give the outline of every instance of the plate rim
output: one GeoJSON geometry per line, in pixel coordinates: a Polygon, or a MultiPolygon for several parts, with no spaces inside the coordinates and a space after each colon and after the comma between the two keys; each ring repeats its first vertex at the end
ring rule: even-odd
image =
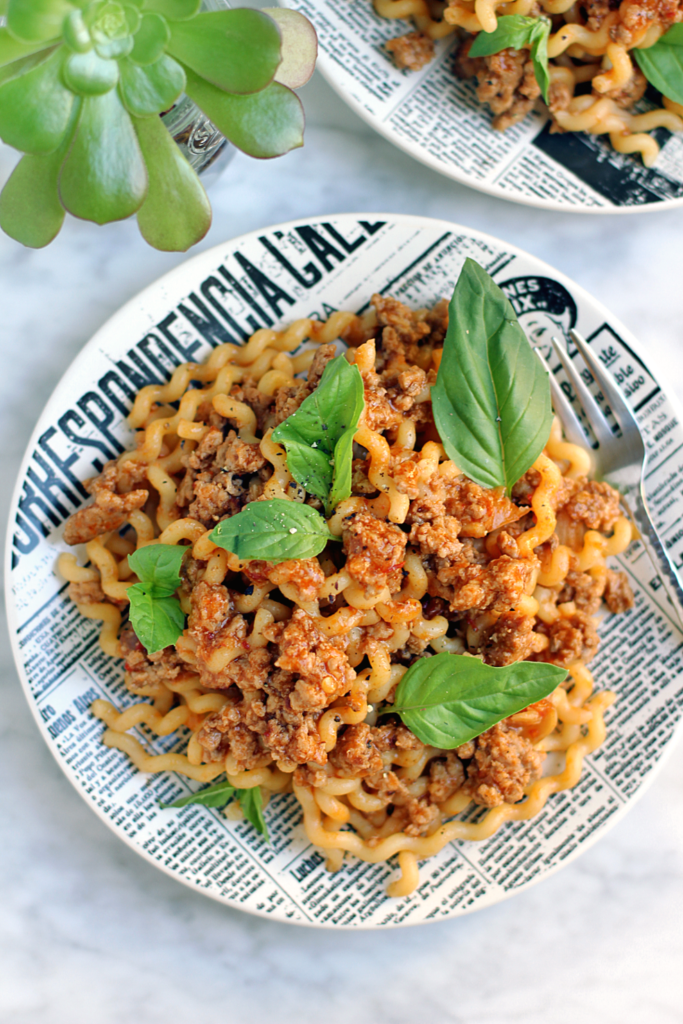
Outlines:
{"type": "MultiPolygon", "coordinates": [[[[551,200],[547,201],[506,192],[498,187],[474,181],[457,169],[452,170],[411,141],[399,138],[354,97],[347,93],[335,74],[335,65],[319,42],[316,66],[328,84],[349,108],[382,137],[409,156],[440,175],[461,185],[497,199],[536,209],[565,214],[581,214],[589,216],[614,216],[656,213],[683,207],[683,197],[632,206],[616,206],[594,207],[565,205],[551,200]]],[[[276,0],[279,5],[286,8],[292,5],[285,0],[276,0]]]]}
{"type": "MultiPolygon", "coordinates": [[[[440,921],[453,920],[504,902],[545,880],[576,860],[609,832],[635,805],[647,791],[666,763],[683,732],[683,713],[679,718],[664,749],[636,792],[587,839],[566,858],[519,886],[491,894],[491,898],[456,914],[430,920],[407,920],[384,925],[368,921],[350,924],[305,920],[291,920],[238,904],[234,899],[200,887],[153,857],[113,822],[83,791],[75,771],[61,756],[38,710],[23,663],[18,643],[16,606],[12,583],[11,550],[18,503],[32,453],[64,385],[75,369],[85,362],[103,334],[108,333],[132,306],[141,304],[148,293],[168,286],[190,266],[223,252],[228,245],[233,246],[270,231],[291,229],[295,226],[320,223],[321,218],[352,220],[374,218],[420,226],[425,224],[446,226],[450,230],[503,247],[512,255],[524,257],[536,265],[538,273],[548,272],[582,301],[590,304],[618,329],[621,336],[650,370],[640,344],[628,328],[588,291],[551,265],[522,248],[483,231],[444,219],[418,215],[363,211],[358,213],[320,214],[265,226],[226,240],[186,259],[135,294],[114,312],[83,345],[61,375],[41,411],[27,442],[9,503],[5,547],[4,581],[7,596],[5,607],[14,665],[30,711],[51,754],[80,797],[114,835],[150,864],[189,889],[231,909],[274,922],[330,931],[388,931],[398,928],[425,926],[440,921]]],[[[682,422],[683,404],[652,374],[682,422]]]]}

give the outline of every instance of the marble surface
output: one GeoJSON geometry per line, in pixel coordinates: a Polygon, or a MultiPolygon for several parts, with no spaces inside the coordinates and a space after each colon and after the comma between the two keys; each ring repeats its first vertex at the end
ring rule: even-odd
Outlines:
{"type": "MultiPolygon", "coordinates": [[[[601,842],[561,872],[506,902],[467,918],[388,933],[331,933],[280,925],[233,912],[181,886],[136,856],[95,817],[58,769],[30,717],[3,633],[0,645],[0,772],[6,783],[0,789],[0,1021],[10,1024],[165,1024],[170,1020],[200,1020],[206,1024],[342,1024],[404,1024],[417,1020],[440,1024],[672,1024],[683,1021],[681,962],[683,951],[683,745],[679,744],[643,798],[601,842]]],[[[683,401],[682,318],[683,210],[606,218],[542,212],[486,197],[441,178],[375,136],[317,76],[303,91],[309,119],[305,148],[280,160],[260,163],[239,155],[211,192],[215,223],[200,249],[250,230],[299,216],[345,212],[403,212],[441,217],[492,233],[540,256],[598,296],[642,341],[654,368],[683,401]]],[[[0,235],[0,286],[3,371],[0,377],[0,428],[3,438],[3,532],[10,492],[30,432],[56,381],[88,338],[121,304],[184,257],[155,252],[144,245],[133,222],[103,228],[71,220],[48,250],[30,252],[0,235]]],[[[0,147],[0,183],[8,176],[16,155],[0,147]]]]}

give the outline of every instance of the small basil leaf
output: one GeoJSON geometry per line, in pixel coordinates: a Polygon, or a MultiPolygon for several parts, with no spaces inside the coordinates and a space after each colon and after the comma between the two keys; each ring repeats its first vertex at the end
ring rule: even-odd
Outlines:
{"type": "Polygon", "coordinates": [[[303,145],[304,114],[299,98],[289,89],[273,81],[259,92],[248,95],[237,95],[225,92],[199,77],[186,67],[187,79],[186,91],[217,127],[236,147],[252,156],[260,158],[273,158],[303,145]]]}
{"type": "Polygon", "coordinates": [[[0,137],[9,145],[24,152],[39,154],[53,152],[60,144],[68,127],[75,97],[62,82],[62,67],[67,51],[61,47],[47,59],[0,86],[0,137]]]}
{"type": "Polygon", "coordinates": [[[263,805],[260,787],[258,786],[249,789],[235,791],[239,801],[240,807],[245,817],[269,843],[270,841],[267,827],[263,813],[263,805]]]}
{"type": "Polygon", "coordinates": [[[654,45],[644,49],[634,48],[632,52],[640,69],[651,84],[663,94],[675,102],[683,105],[683,24],[679,23],[671,27],[654,45]]]}
{"type": "Polygon", "coordinates": [[[326,365],[321,379],[313,394],[307,397],[298,409],[273,431],[272,440],[284,445],[287,452],[287,465],[294,479],[309,492],[328,502],[328,511],[351,493],[352,460],[353,438],[364,407],[364,392],[362,379],[357,367],[350,364],[341,354],[326,365]]]}
{"type": "Polygon", "coordinates": [[[101,224],[125,218],[136,212],[142,204],[147,190],[147,176],[142,156],[129,115],[123,106],[115,89],[103,95],[84,98],[80,123],[72,146],[63,165],[59,185],[62,204],[75,216],[101,224]]]}
{"type": "Polygon", "coordinates": [[[0,227],[11,237],[29,247],[39,248],[48,244],[60,231],[65,214],[58,195],[58,180],[61,167],[76,126],[80,109],[80,100],[74,104],[71,123],[60,146],[53,153],[42,155],[25,154],[15,168],[0,195],[0,227]]]}
{"type": "Polygon", "coordinates": [[[129,616],[138,639],[149,654],[157,652],[175,644],[182,633],[185,621],[185,616],[177,599],[173,597],[156,598],[151,596],[143,583],[133,585],[127,589],[127,595],[130,601],[129,616]]]}
{"type": "Polygon", "coordinates": [[[52,39],[60,35],[65,17],[73,11],[75,6],[66,0],[10,0],[7,10],[7,26],[12,35],[23,41],[42,41],[52,39]]]}
{"type": "Polygon", "coordinates": [[[546,663],[524,661],[496,669],[468,656],[443,653],[416,661],[403,676],[397,687],[394,704],[383,709],[383,713],[398,713],[406,726],[424,743],[443,749],[453,749],[484,732],[500,721],[550,694],[566,677],[566,669],[546,663]]]}
{"type": "Polygon", "coordinates": [[[170,38],[170,32],[167,22],[161,15],[153,13],[144,13],[138,30],[134,38],[134,45],[130,55],[130,59],[143,66],[154,63],[163,53],[170,38]]]}
{"type": "Polygon", "coordinates": [[[257,10],[247,9],[234,9],[221,11],[201,13],[190,21],[173,23],[168,51],[202,77],[222,90],[236,94],[249,94],[261,90],[272,81],[281,59],[281,40],[279,30],[273,19],[257,10]]]}
{"type": "Polygon", "coordinates": [[[492,33],[481,32],[477,33],[468,55],[473,58],[496,54],[509,47],[517,50],[526,48],[530,48],[536,78],[547,103],[549,81],[547,43],[551,25],[550,20],[544,17],[533,18],[521,15],[506,15],[498,18],[496,29],[492,33]]]}
{"type": "Polygon", "coordinates": [[[235,788],[226,781],[222,781],[199,791],[170,803],[159,802],[159,807],[165,809],[180,808],[192,804],[197,804],[208,807],[217,808],[224,807],[232,799],[236,792],[235,788]]]}
{"type": "Polygon", "coordinates": [[[118,62],[121,74],[120,85],[120,93],[127,108],[131,113],[141,117],[154,115],[169,109],[182,93],[185,85],[185,76],[182,67],[174,60],[163,53],[155,63],[143,67],[126,58],[118,62]]]}
{"type": "Polygon", "coordinates": [[[181,584],[180,571],[183,557],[188,549],[184,546],[163,544],[151,544],[137,549],[128,559],[129,564],[148,593],[154,598],[170,597],[181,584]]]}
{"type": "Polygon", "coordinates": [[[64,71],[64,81],[73,92],[85,96],[102,95],[115,87],[119,78],[119,67],[116,61],[103,58],[94,49],[87,52],[69,54],[65,62],[64,71]]]}
{"type": "Polygon", "coordinates": [[[138,225],[142,235],[149,244],[162,251],[185,251],[205,236],[210,226],[212,217],[210,204],[199,178],[159,118],[147,117],[133,120],[147,169],[149,182],[147,196],[137,215],[138,225]],[[169,209],[174,211],[173,217],[168,216],[169,209]]]}
{"type": "Polygon", "coordinates": [[[544,17],[536,19],[536,26],[532,34],[531,56],[534,68],[535,76],[545,102],[548,104],[550,80],[548,60],[548,41],[550,30],[550,21],[544,17]]]}
{"type": "Polygon", "coordinates": [[[511,304],[489,275],[474,261],[467,258],[457,283],[449,307],[449,324],[436,383],[432,388],[432,404],[435,422],[446,452],[464,473],[484,487],[506,486],[509,494],[513,485],[535,461],[548,440],[552,419],[549,380],[518,322],[511,304]]]}
{"type": "Polygon", "coordinates": [[[277,563],[288,560],[308,558],[319,554],[330,540],[340,540],[330,533],[326,522],[318,512],[309,506],[284,499],[251,502],[239,513],[220,522],[213,530],[210,536],[214,542],[244,560],[259,559],[277,563]]]}

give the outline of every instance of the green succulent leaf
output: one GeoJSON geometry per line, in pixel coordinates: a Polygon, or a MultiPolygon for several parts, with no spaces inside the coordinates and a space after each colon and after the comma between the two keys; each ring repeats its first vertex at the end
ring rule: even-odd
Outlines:
{"type": "Polygon", "coordinates": [[[75,97],[64,85],[61,76],[66,51],[59,48],[49,58],[0,86],[0,137],[8,144],[24,152],[38,154],[52,152],[57,148],[68,126],[75,97]]]}
{"type": "Polygon", "coordinates": [[[197,13],[201,5],[201,0],[144,0],[144,9],[147,11],[152,11],[174,21],[183,21],[193,18],[197,13]]]}
{"type": "Polygon", "coordinates": [[[136,212],[144,202],[147,186],[147,173],[130,117],[121,102],[116,89],[103,95],[85,98],[79,126],[61,173],[59,186],[62,203],[75,216],[101,224],[126,218],[136,212]]]}
{"type": "Polygon", "coordinates": [[[272,81],[281,60],[281,41],[280,32],[273,19],[259,11],[247,9],[235,9],[200,14],[191,21],[171,24],[171,39],[167,47],[170,52],[204,79],[230,93],[247,94],[262,90],[272,81]]]}
{"type": "Polygon", "coordinates": [[[7,11],[7,28],[17,39],[29,42],[51,40],[60,35],[64,19],[73,11],[75,6],[66,0],[9,0],[7,11]]]}
{"type": "Polygon", "coordinates": [[[64,22],[62,32],[65,43],[71,50],[77,53],[84,53],[92,49],[93,43],[88,28],[83,17],[82,11],[78,10],[74,10],[67,17],[64,22]]]}
{"type": "Polygon", "coordinates": [[[130,112],[140,117],[157,114],[170,108],[184,90],[185,84],[185,75],[183,69],[176,61],[164,54],[153,64],[144,67],[134,63],[129,59],[120,60],[119,65],[121,75],[120,90],[123,101],[130,112]]]}
{"type": "Polygon", "coordinates": [[[0,85],[11,80],[15,79],[33,69],[46,62],[49,57],[55,52],[55,47],[45,49],[41,49],[40,51],[13,61],[0,67],[0,85]]]}
{"type": "Polygon", "coordinates": [[[139,31],[142,19],[142,16],[137,7],[130,5],[124,5],[123,9],[127,24],[128,30],[131,35],[135,35],[139,31]]]}
{"type": "Polygon", "coordinates": [[[142,17],[140,25],[134,39],[134,45],[129,58],[136,63],[144,66],[154,63],[163,53],[170,38],[170,32],[167,21],[160,15],[153,13],[149,14],[145,13],[142,17]]]}
{"type": "Polygon", "coordinates": [[[115,60],[102,58],[95,50],[83,53],[72,53],[67,57],[64,67],[64,81],[73,92],[83,96],[94,96],[104,94],[115,87],[119,78],[119,66],[115,60]]]}
{"type": "Polygon", "coordinates": [[[315,68],[318,44],[315,28],[308,19],[298,11],[287,8],[265,8],[261,11],[274,19],[280,30],[282,39],[281,44],[282,59],[275,76],[276,81],[292,89],[297,89],[303,86],[311,77],[315,68]]]}
{"type": "Polygon", "coordinates": [[[260,92],[248,95],[235,95],[221,91],[186,68],[187,80],[186,91],[217,127],[236,147],[254,157],[263,158],[276,157],[303,145],[304,113],[298,97],[289,89],[277,83],[273,82],[260,92]]]}
{"type": "Polygon", "coordinates": [[[46,43],[42,40],[38,42],[24,42],[19,40],[12,36],[6,28],[0,28],[0,67],[6,66],[38,52],[46,48],[46,43]]]}
{"type": "Polygon", "coordinates": [[[61,145],[53,153],[42,155],[26,154],[15,168],[0,195],[0,227],[11,237],[29,247],[40,248],[50,243],[61,229],[65,213],[60,201],[58,191],[58,180],[62,162],[71,142],[80,111],[80,100],[74,103],[71,121],[61,145]]]}
{"type": "Polygon", "coordinates": [[[201,182],[159,118],[150,117],[133,120],[147,169],[149,180],[147,196],[137,215],[140,231],[149,244],[162,251],[185,251],[206,235],[211,223],[211,207],[201,182]]]}

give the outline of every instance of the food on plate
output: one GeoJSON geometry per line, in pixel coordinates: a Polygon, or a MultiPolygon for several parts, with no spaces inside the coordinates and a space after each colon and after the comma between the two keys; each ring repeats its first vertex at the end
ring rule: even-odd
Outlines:
{"type": "Polygon", "coordinates": [[[672,132],[683,131],[683,11],[677,2],[585,0],[525,0],[512,4],[489,0],[449,0],[446,6],[438,0],[373,0],[378,15],[393,19],[412,19],[417,29],[388,41],[386,47],[399,68],[418,70],[434,57],[434,41],[456,32],[462,37],[455,54],[454,73],[462,79],[475,79],[477,98],[491,108],[494,129],[505,130],[523,120],[541,97],[549,110],[552,132],[579,131],[608,135],[613,148],[622,153],[639,153],[646,167],[655,164],[660,146],[651,132],[660,127],[672,132]],[[660,92],[663,107],[640,103],[649,85],[660,92]]]}
{"type": "Polygon", "coordinates": [[[625,612],[634,602],[626,576],[607,567],[606,558],[626,549],[633,535],[614,489],[591,479],[589,453],[564,441],[551,410],[548,378],[522,331],[508,300],[481,267],[467,259],[451,299],[415,312],[393,298],[375,295],[366,314],[334,312],[326,322],[300,319],[284,330],[261,329],[243,346],[219,344],[205,362],[179,365],[168,383],[143,387],[130,415],[137,443],[86,485],[95,500],[68,519],[63,539],[86,548],[87,568],[65,553],[58,563],[82,614],[102,621],[101,645],[108,654],[124,658],[126,687],[139,700],[123,710],[97,699],[91,709],[107,726],[103,742],[126,753],[142,772],[172,771],[209,786],[179,798],[173,806],[197,802],[245,817],[267,837],[266,802],[273,795],[292,791],[302,808],[305,833],[335,871],[348,853],[374,863],[398,856],[401,876],[388,887],[392,896],[408,895],[418,883],[418,863],[456,839],[485,840],[506,822],[534,817],[552,793],[577,784],[584,756],[602,743],[612,693],[597,692],[587,665],[599,647],[595,616],[603,601],[611,612],[625,612]],[[162,737],[181,729],[174,751],[152,755],[129,730],[138,725],[162,737]],[[543,775],[548,751],[557,763],[543,775]]]}

